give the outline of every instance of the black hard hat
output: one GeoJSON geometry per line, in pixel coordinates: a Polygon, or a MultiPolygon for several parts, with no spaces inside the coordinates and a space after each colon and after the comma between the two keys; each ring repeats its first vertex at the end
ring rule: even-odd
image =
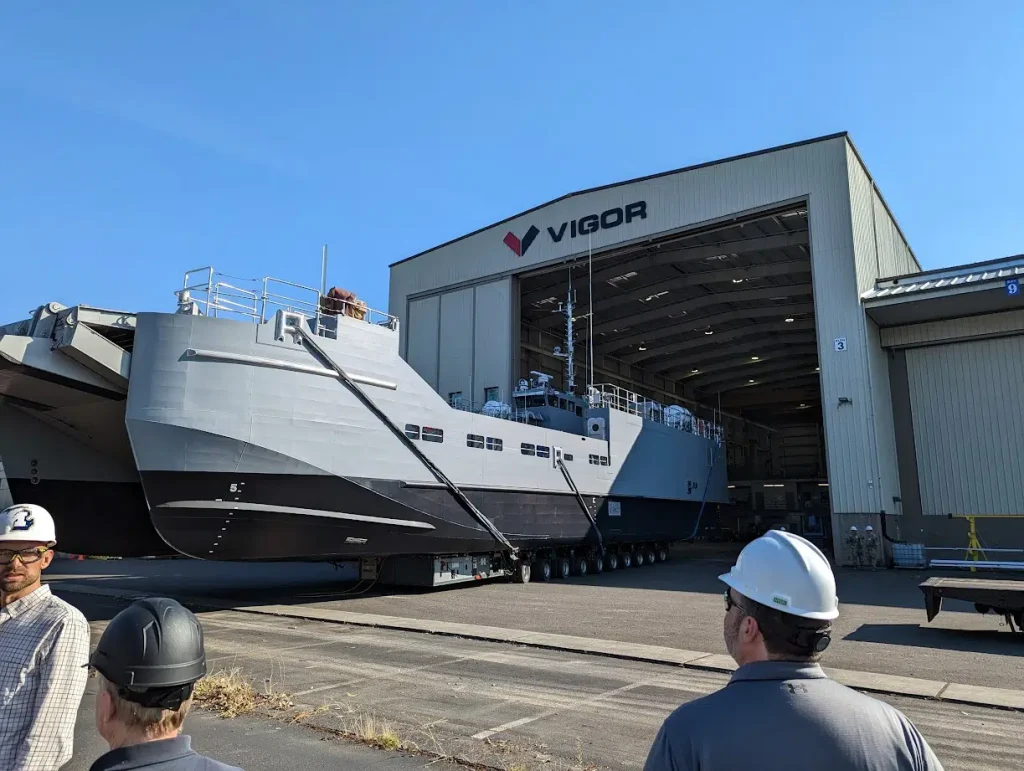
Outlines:
{"type": "Polygon", "coordinates": [[[206,674],[206,665],[202,627],[194,614],[174,600],[166,598],[149,598],[136,601],[113,618],[104,631],[88,663],[116,686],[121,697],[145,706],[175,709],[191,695],[193,684],[206,674]]]}

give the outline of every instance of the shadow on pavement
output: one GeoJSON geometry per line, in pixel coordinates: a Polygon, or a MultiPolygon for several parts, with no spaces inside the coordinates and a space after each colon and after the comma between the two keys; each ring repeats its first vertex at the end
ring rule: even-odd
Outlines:
{"type": "Polygon", "coordinates": [[[905,624],[863,624],[854,632],[844,636],[843,640],[960,651],[964,652],[1016,656],[1024,656],[1024,636],[1012,634],[1006,626],[999,626],[999,620],[994,616],[989,616],[993,628],[984,630],[970,629],[953,629],[905,624]]]}
{"type": "MultiPolygon", "coordinates": [[[[56,561],[47,572],[46,578],[55,589],[63,582],[92,585],[102,588],[191,597],[211,597],[245,606],[267,604],[301,604],[397,597],[469,595],[472,591],[502,583],[503,579],[438,588],[392,587],[353,579],[354,569],[340,569],[328,563],[229,563],[192,560],[115,560],[96,562],[88,561],[56,561]]],[[[570,587],[588,590],[624,589],[712,596],[721,594],[723,587],[717,576],[728,571],[735,557],[728,550],[703,548],[699,545],[681,545],[673,549],[673,558],[667,563],[619,570],[562,581],[509,588],[518,597],[542,598],[545,591],[570,587]]],[[[932,575],[965,575],[949,571],[862,570],[839,568],[835,570],[841,607],[857,605],[906,609],[924,613],[924,597],[917,586],[932,575]]],[[[586,601],[606,602],[596,593],[586,601]]],[[[1007,578],[978,572],[971,576],[1007,578]]],[[[954,605],[948,609],[953,612],[967,609],[954,605]]]]}
{"type": "Polygon", "coordinates": [[[106,597],[61,591],[59,585],[51,584],[53,594],[79,609],[90,623],[95,622],[105,622],[111,620],[117,613],[128,605],[131,601],[106,597]]]}

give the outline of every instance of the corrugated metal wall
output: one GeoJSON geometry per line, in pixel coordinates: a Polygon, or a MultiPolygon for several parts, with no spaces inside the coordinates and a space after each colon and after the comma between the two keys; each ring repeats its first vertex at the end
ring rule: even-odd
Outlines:
{"type": "Polygon", "coordinates": [[[847,163],[849,180],[851,213],[855,242],[855,263],[858,279],[858,296],[873,287],[877,278],[918,273],[921,269],[882,200],[878,191],[852,146],[847,144],[847,163]]]}
{"type": "Polygon", "coordinates": [[[997,336],[1024,331],[1024,311],[1008,311],[996,313],[886,328],[881,330],[881,342],[884,347],[906,347],[988,336],[997,336]]]}
{"type": "Polygon", "coordinates": [[[473,401],[483,403],[485,388],[499,387],[502,400],[509,402],[512,380],[515,375],[512,370],[513,352],[519,347],[514,345],[513,322],[516,305],[514,296],[516,283],[511,277],[475,286],[475,359],[473,377],[473,401]]]}
{"type": "MultiPolygon", "coordinates": [[[[830,401],[823,392],[825,414],[837,411],[846,415],[841,420],[862,420],[866,426],[860,437],[871,460],[870,475],[858,480],[848,480],[866,493],[861,499],[872,503],[859,511],[894,511],[897,506],[895,500],[901,497],[887,355],[881,344],[881,334],[876,324],[860,309],[857,320],[859,346],[848,345],[845,353],[861,360],[861,369],[868,387],[862,390],[863,409],[850,409],[857,404],[839,407],[838,397],[830,401]]],[[[848,144],[846,150],[853,243],[855,259],[850,267],[855,270],[857,296],[871,288],[879,277],[918,272],[920,268],[882,201],[876,188],[852,146],[848,144]]],[[[835,504],[836,490],[833,482],[833,507],[842,512],[835,504]]],[[[815,305],[820,314],[823,305],[820,301],[815,305]]],[[[829,431],[830,452],[833,431],[829,431]]]]}
{"type": "Polygon", "coordinates": [[[906,352],[922,507],[924,515],[967,514],[1024,514],[1024,335],[910,349],[906,352]]]}
{"type": "Polygon", "coordinates": [[[878,277],[885,277],[915,273],[921,270],[908,245],[897,228],[879,195],[877,189],[872,189],[872,202],[874,214],[875,236],[878,252],[878,277]]]}
{"type": "MultiPolygon", "coordinates": [[[[390,312],[403,319],[403,335],[415,336],[415,297],[513,274],[587,251],[587,237],[551,239],[546,230],[569,220],[644,200],[648,216],[592,235],[594,250],[697,226],[745,212],[803,199],[809,201],[810,240],[829,469],[833,509],[838,512],[879,511],[897,492],[887,479],[880,485],[880,469],[895,469],[890,408],[884,397],[887,387],[887,372],[876,333],[868,329],[859,299],[860,286],[868,287],[880,273],[899,272],[905,258],[898,249],[878,250],[875,238],[875,194],[845,137],[838,137],[595,191],[562,200],[392,267],[390,312]],[[519,258],[502,241],[509,231],[522,237],[532,225],[540,231],[526,255],[519,258]],[[846,351],[835,352],[834,339],[846,338],[846,351]],[[835,409],[839,395],[849,397],[853,404],[835,409]],[[879,442],[877,433],[889,434],[879,442]]],[[[488,308],[488,316],[497,321],[490,354],[497,373],[503,362],[509,377],[500,385],[510,387],[518,327],[502,333],[506,313],[515,298],[488,308]]],[[[475,365],[478,391],[481,387],[479,360],[475,365]]],[[[410,363],[419,360],[409,345],[410,363]]]]}
{"type": "Polygon", "coordinates": [[[442,343],[438,348],[438,393],[449,401],[453,392],[459,392],[467,402],[471,399],[475,328],[474,321],[475,312],[474,287],[441,294],[440,300],[440,322],[439,331],[442,343]]]}
{"type": "Polygon", "coordinates": [[[460,392],[465,401],[482,405],[487,387],[498,387],[503,398],[508,401],[512,376],[509,354],[512,335],[513,299],[512,278],[505,279],[409,300],[408,322],[404,324],[406,335],[403,357],[446,401],[452,393],[460,392]]]}
{"type": "Polygon", "coordinates": [[[403,326],[405,338],[405,358],[421,377],[437,389],[438,385],[438,358],[440,319],[440,297],[437,295],[410,301],[403,326]]]}

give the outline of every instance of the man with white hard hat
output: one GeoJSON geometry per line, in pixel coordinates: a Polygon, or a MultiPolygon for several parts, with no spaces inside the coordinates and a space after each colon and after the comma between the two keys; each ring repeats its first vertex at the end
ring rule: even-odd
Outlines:
{"type": "Polygon", "coordinates": [[[941,771],[942,767],[929,745],[909,720],[891,705],[845,687],[827,677],[818,662],[831,639],[831,624],[839,615],[835,579],[826,556],[809,541],[785,531],[770,531],[744,547],[732,570],[719,578],[726,584],[724,634],[727,650],[739,666],[724,689],[682,705],[663,723],[647,758],[645,771],[727,770],[744,769],[799,771],[886,771],[890,770],[941,771]]]}
{"type": "Polygon", "coordinates": [[[88,622],[79,610],[51,594],[48,586],[41,584],[41,573],[53,561],[56,536],[52,516],[39,505],[19,504],[0,511],[0,768],[4,771],[56,771],[72,757],[75,720],[85,690],[88,674],[81,662],[88,659],[90,638],[88,622]]]}

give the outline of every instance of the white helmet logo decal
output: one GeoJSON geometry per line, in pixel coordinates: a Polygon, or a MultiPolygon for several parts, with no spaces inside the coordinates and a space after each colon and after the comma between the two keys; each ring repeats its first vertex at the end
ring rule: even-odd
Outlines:
{"type": "Polygon", "coordinates": [[[29,511],[25,509],[20,509],[16,511],[14,521],[10,527],[10,532],[21,531],[28,531],[34,526],[34,519],[29,511]]]}

